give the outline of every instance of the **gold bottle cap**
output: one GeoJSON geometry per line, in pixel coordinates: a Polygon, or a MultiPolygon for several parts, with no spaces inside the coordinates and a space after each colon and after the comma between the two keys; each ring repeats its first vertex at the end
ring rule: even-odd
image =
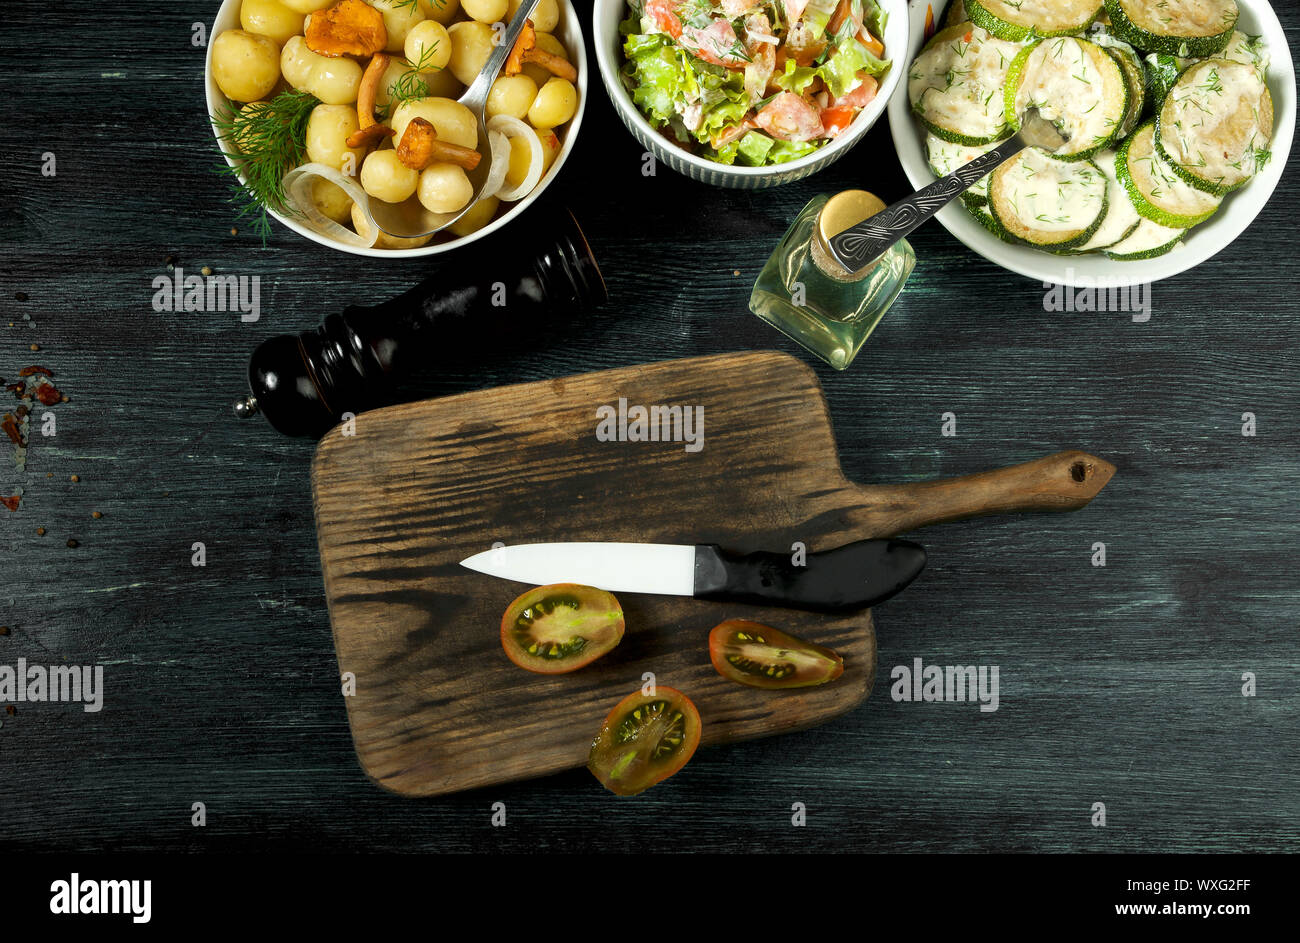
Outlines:
{"type": "Polygon", "coordinates": [[[840,281],[858,281],[865,277],[875,266],[878,260],[874,260],[856,272],[850,272],[842,266],[830,251],[829,240],[840,233],[886,209],[885,204],[873,194],[864,190],[845,190],[831,197],[819,213],[814,230],[811,252],[814,263],[828,276],[840,281]]]}

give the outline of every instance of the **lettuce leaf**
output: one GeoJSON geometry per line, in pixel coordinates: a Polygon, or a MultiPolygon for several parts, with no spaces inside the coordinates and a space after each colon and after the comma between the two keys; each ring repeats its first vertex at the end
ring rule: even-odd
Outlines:
{"type": "Polygon", "coordinates": [[[766,164],[778,164],[801,158],[818,150],[822,145],[818,142],[799,142],[779,140],[773,140],[773,145],[766,158],[766,164]]]}
{"type": "Polygon", "coordinates": [[[817,70],[833,97],[837,98],[848,92],[857,82],[857,73],[864,71],[873,76],[882,74],[888,70],[891,64],[889,60],[882,60],[873,55],[857,38],[846,38],[817,70]]]}
{"type": "Polygon", "coordinates": [[[762,166],[765,162],[775,143],[774,139],[766,135],[754,131],[750,131],[736,142],[738,150],[737,159],[740,163],[749,166],[762,166]]]}

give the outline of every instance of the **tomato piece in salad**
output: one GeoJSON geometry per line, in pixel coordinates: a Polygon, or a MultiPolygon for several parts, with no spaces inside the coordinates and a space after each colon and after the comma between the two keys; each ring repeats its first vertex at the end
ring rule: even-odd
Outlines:
{"type": "Polygon", "coordinates": [[[681,691],[659,685],[651,695],[639,690],[620,701],[609,713],[593,742],[589,756],[588,768],[607,789],[621,796],[635,795],[672,776],[683,768],[693,755],[700,742],[702,728],[698,709],[681,691]]]}
{"type": "Polygon", "coordinates": [[[727,620],[715,627],[709,637],[710,658],[718,673],[728,679],[748,686],[771,689],[797,688],[824,684],[839,678],[844,671],[843,659],[832,650],[809,642],[766,625],[746,620],[727,620]]]}

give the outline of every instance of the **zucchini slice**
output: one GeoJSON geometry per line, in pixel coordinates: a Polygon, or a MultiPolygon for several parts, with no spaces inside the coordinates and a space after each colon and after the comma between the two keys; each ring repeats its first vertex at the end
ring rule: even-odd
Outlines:
{"type": "Polygon", "coordinates": [[[992,214],[986,203],[982,205],[967,203],[966,208],[970,214],[979,222],[981,226],[1001,240],[1010,244],[1021,244],[1020,241],[1011,236],[1001,225],[992,214]]]}
{"type": "Polygon", "coordinates": [[[929,132],[947,141],[967,145],[991,143],[1008,135],[1003,90],[1011,63],[1022,47],[994,38],[977,26],[966,21],[936,34],[917,57],[909,72],[908,94],[913,110],[929,132]]]}
{"type": "Polygon", "coordinates": [[[1148,219],[1142,219],[1139,226],[1124,240],[1104,251],[1108,258],[1118,261],[1138,261],[1158,257],[1169,253],[1179,246],[1186,234],[1186,230],[1165,227],[1148,219]]]}
{"type": "Polygon", "coordinates": [[[973,22],[999,38],[1015,42],[1065,35],[1081,32],[1090,26],[1102,9],[1102,0],[965,0],[966,11],[973,22]]]}
{"type": "MultiPolygon", "coordinates": [[[[977,145],[961,145],[946,141],[931,133],[926,140],[927,161],[931,170],[937,177],[946,176],[973,160],[996,147],[996,143],[977,145]]],[[[991,172],[963,193],[963,200],[968,203],[974,202],[977,206],[987,202],[989,178],[991,172]]]]}
{"type": "Polygon", "coordinates": [[[1128,112],[1129,90],[1121,65],[1101,47],[1089,41],[1070,37],[1060,37],[1042,41],[1020,53],[1009,71],[1004,111],[1013,127],[1018,125],[1018,116],[1032,106],[1070,137],[1068,142],[1052,156],[1062,160],[1084,160],[1109,146],[1115,139],[1128,112]]]}
{"type": "Polygon", "coordinates": [[[1138,53],[1128,44],[1104,30],[1093,30],[1088,38],[1106,50],[1119,64],[1124,75],[1129,97],[1126,111],[1115,140],[1124,139],[1135,130],[1142,117],[1146,102],[1146,73],[1138,53]]]}
{"type": "Polygon", "coordinates": [[[1116,152],[1108,150],[1097,155],[1092,161],[1107,179],[1107,214],[1091,239],[1079,246],[1076,252],[1083,253],[1107,249],[1123,241],[1133,234],[1143,219],[1133,207],[1125,189],[1119,182],[1115,172],[1116,152]]]}
{"type": "Polygon", "coordinates": [[[1077,248],[1091,239],[1107,214],[1107,184],[1105,176],[1093,163],[1085,161],[1063,162],[1037,148],[1027,148],[994,171],[990,184],[989,210],[997,222],[1015,239],[1032,246],[1054,250],[1077,248]]]}
{"type": "Polygon", "coordinates": [[[1127,191],[1135,209],[1145,218],[1170,228],[1187,229],[1211,217],[1222,203],[1222,197],[1202,192],[1184,181],[1155,149],[1155,121],[1148,121],[1126,140],[1120,149],[1116,164],[1117,177],[1127,191]]]}
{"type": "Polygon", "coordinates": [[[1164,101],[1157,117],[1155,143],[1160,154],[1183,180],[1203,192],[1221,196],[1246,184],[1270,159],[1269,147],[1273,136],[1274,115],[1272,98],[1262,73],[1254,66],[1221,59],[1209,59],[1185,71],[1164,101]]]}
{"type": "Polygon", "coordinates": [[[1176,56],[1202,58],[1222,52],[1234,32],[1239,12],[1236,0],[1104,0],[1115,33],[1133,46],[1146,52],[1163,53],[1176,56]]]}

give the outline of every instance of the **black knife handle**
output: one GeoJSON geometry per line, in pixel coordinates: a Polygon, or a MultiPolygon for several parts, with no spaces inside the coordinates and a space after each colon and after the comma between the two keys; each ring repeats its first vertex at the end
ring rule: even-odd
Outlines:
{"type": "Polygon", "coordinates": [[[793,563],[793,555],[760,551],[744,555],[730,553],[713,544],[696,546],[694,581],[695,598],[781,606],[819,611],[836,612],[859,610],[888,599],[904,589],[924,568],[927,556],[922,546],[903,539],[860,541],[825,551],[807,554],[801,565],[793,563]]]}

